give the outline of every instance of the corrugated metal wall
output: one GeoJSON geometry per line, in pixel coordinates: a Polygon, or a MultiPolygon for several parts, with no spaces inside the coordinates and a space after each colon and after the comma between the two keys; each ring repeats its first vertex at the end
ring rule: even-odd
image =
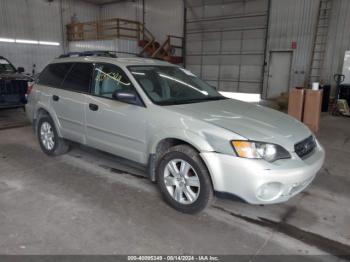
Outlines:
{"type": "Polygon", "coordinates": [[[157,41],[161,43],[165,41],[167,35],[183,36],[184,8],[183,0],[145,0],[145,22],[146,26],[154,35],[157,41]]]}
{"type": "Polygon", "coordinates": [[[267,86],[269,59],[270,51],[293,51],[293,57],[290,84],[291,87],[296,86],[304,86],[304,82],[307,78],[311,60],[313,45],[315,30],[317,21],[318,11],[320,0],[272,0],[271,4],[269,29],[267,51],[267,65],[265,68],[264,94],[266,94],[267,86]],[[296,49],[292,50],[292,42],[296,42],[296,49]]]}
{"type": "Polygon", "coordinates": [[[350,49],[350,0],[333,0],[332,8],[332,12],[329,30],[328,35],[328,42],[327,46],[325,59],[324,68],[322,72],[322,79],[328,83],[335,85],[333,78],[334,74],[342,73],[342,69],[344,60],[345,51],[350,49]]]}
{"type": "Polygon", "coordinates": [[[142,21],[142,0],[137,0],[133,1],[128,1],[117,3],[112,4],[108,4],[101,6],[100,13],[100,15],[101,19],[116,18],[120,18],[139,21],[142,21]]]}
{"type": "MultiPolygon", "coordinates": [[[[81,1],[77,0],[62,0],[63,10],[63,15],[64,25],[68,24],[73,16],[75,16],[77,21],[81,22],[93,20],[98,20],[100,15],[100,9],[98,6],[81,1]]],[[[60,2],[56,0],[55,2],[60,2]]]]}
{"type": "MultiPolygon", "coordinates": [[[[103,50],[116,51],[132,53],[138,53],[139,49],[139,48],[136,41],[134,40],[122,39],[114,39],[110,40],[106,40],[86,41],[77,41],[69,42],[69,50],[73,52],[77,52],[89,50],[103,50]]],[[[124,55],[120,54],[117,56],[121,57],[124,55]]]]}
{"type": "MultiPolygon", "coordinates": [[[[4,0],[0,2],[0,37],[5,38],[13,38],[61,42],[61,32],[59,10],[59,5],[56,3],[48,4],[47,2],[36,0],[32,1],[16,0],[4,0]]],[[[24,66],[27,72],[31,72],[33,64],[37,64],[39,71],[48,60],[62,52],[61,46],[49,46],[45,47],[36,45],[9,43],[0,42],[0,55],[7,57],[16,66],[24,66]]]]}
{"type": "MultiPolygon", "coordinates": [[[[188,0],[187,21],[187,66],[197,74],[222,90],[246,92],[261,92],[261,75],[263,64],[267,4],[268,0],[188,0]]],[[[107,5],[100,7],[76,0],[58,0],[50,3],[43,0],[0,0],[0,38],[13,38],[60,42],[61,46],[45,46],[0,42],[0,55],[7,57],[17,66],[24,66],[29,73],[35,63],[38,71],[53,58],[63,52],[63,38],[62,31],[74,15],[78,21],[85,21],[116,17],[126,18],[139,21],[143,21],[142,0],[130,1],[107,5]]],[[[267,73],[270,51],[293,50],[293,59],[290,87],[304,85],[309,70],[319,5],[320,0],[271,0],[269,28],[263,94],[267,91],[267,73]],[[291,47],[293,41],[298,45],[294,51],[291,47]]],[[[333,0],[326,55],[321,79],[333,84],[333,74],[341,72],[345,50],[350,50],[350,0],[333,0]]],[[[183,0],[145,0],[145,23],[161,42],[167,34],[183,35],[183,0]]],[[[75,51],[97,49],[106,49],[133,52],[139,51],[135,41],[123,40],[111,40],[109,41],[96,41],[70,43],[69,48],[75,51]]]]}
{"type": "Polygon", "coordinates": [[[186,66],[203,79],[223,91],[255,93],[261,93],[263,84],[263,70],[265,49],[269,0],[242,0],[238,1],[216,0],[192,0],[187,2],[186,37],[186,66]]]}
{"type": "MultiPolygon", "coordinates": [[[[158,42],[163,43],[165,40],[167,35],[183,36],[183,21],[184,11],[183,0],[157,0],[145,1],[145,17],[143,17],[143,7],[142,0],[137,0],[133,1],[128,1],[112,4],[108,4],[101,6],[99,15],[100,19],[121,18],[143,22],[144,19],[147,29],[150,30],[158,42]]],[[[70,51],[95,50],[107,50],[128,52],[133,53],[137,53],[140,51],[135,40],[122,39],[118,40],[96,41],[82,41],[69,43],[69,47],[70,51]]]]}
{"type": "MultiPolygon", "coordinates": [[[[139,52],[139,48],[135,40],[121,39],[111,39],[113,40],[79,41],[69,42],[69,50],[72,51],[99,50],[122,51],[122,52],[137,53],[139,52]]],[[[97,7],[99,10],[99,19],[121,18],[126,19],[138,21],[142,21],[142,0],[137,0],[133,1],[127,1],[118,3],[108,4],[97,7]]],[[[122,56],[121,54],[118,56],[122,56]]]]}
{"type": "MultiPolygon", "coordinates": [[[[63,52],[61,8],[60,1],[49,2],[42,0],[0,0],[0,38],[11,38],[59,42],[61,46],[47,46],[31,44],[10,43],[0,42],[0,55],[6,57],[13,62],[15,66],[21,66],[25,67],[27,73],[31,73],[33,64],[37,64],[37,72],[41,70],[46,64],[63,52]]],[[[99,8],[93,5],[74,0],[62,0],[63,14],[63,25],[68,24],[71,18],[75,13],[78,20],[93,20],[98,19],[99,13],[99,8]]]]}
{"type": "MultiPolygon", "coordinates": [[[[145,0],[145,15],[144,19],[146,27],[153,33],[157,41],[161,42],[165,41],[167,35],[183,36],[183,25],[184,9],[183,0],[145,0]]],[[[142,0],[135,0],[112,4],[108,4],[101,7],[101,13],[100,15],[101,19],[116,18],[116,17],[143,22],[142,0]]]]}

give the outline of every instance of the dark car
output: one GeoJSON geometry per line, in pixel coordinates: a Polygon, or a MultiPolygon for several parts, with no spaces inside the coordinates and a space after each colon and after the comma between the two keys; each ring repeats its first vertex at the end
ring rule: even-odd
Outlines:
{"type": "Polygon", "coordinates": [[[0,108],[21,107],[26,103],[26,95],[28,87],[28,83],[32,81],[32,78],[24,74],[24,68],[20,67],[17,69],[11,64],[9,60],[1,56],[0,57],[0,108]]]}

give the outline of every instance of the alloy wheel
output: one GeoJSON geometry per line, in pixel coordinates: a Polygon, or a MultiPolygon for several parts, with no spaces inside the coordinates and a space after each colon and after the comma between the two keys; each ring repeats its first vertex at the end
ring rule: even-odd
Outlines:
{"type": "Polygon", "coordinates": [[[54,132],[52,127],[50,123],[46,122],[43,122],[40,128],[40,135],[41,141],[46,150],[47,150],[51,151],[54,147],[55,145],[54,132]]]}
{"type": "Polygon", "coordinates": [[[196,172],[192,166],[187,162],[181,159],[173,159],[168,162],[165,168],[164,173],[164,182],[168,192],[174,200],[182,204],[188,205],[194,203],[197,199],[199,195],[200,191],[200,181],[198,176],[196,172]]]}

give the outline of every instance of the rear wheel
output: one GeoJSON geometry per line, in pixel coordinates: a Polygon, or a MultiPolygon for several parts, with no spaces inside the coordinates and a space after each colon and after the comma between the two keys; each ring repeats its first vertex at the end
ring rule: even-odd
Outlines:
{"type": "Polygon", "coordinates": [[[55,126],[53,121],[52,120],[49,116],[45,116],[41,118],[40,119],[38,123],[38,138],[41,148],[47,155],[54,156],[60,155],[66,153],[69,149],[69,145],[64,139],[59,137],[55,126]]]}
{"type": "Polygon", "coordinates": [[[213,198],[213,191],[208,171],[205,165],[196,150],[189,146],[185,145],[179,145],[169,149],[163,156],[159,164],[157,172],[157,181],[160,189],[166,202],[179,211],[186,213],[198,213],[207,207],[211,202],[213,198]]]}

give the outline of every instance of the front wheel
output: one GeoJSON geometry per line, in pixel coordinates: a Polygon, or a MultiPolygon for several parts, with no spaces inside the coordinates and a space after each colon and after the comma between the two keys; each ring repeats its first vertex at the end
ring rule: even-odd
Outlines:
{"type": "Polygon", "coordinates": [[[163,156],[158,166],[157,175],[157,181],[165,201],[177,210],[184,213],[197,213],[205,209],[211,202],[213,198],[213,191],[210,178],[209,173],[205,165],[196,150],[186,145],[179,145],[169,149],[163,156]]]}

